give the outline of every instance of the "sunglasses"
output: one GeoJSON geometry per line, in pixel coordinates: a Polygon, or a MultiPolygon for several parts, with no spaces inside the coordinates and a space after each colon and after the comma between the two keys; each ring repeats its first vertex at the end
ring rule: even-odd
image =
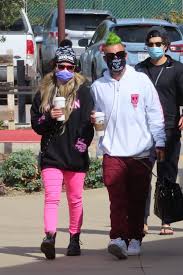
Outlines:
{"type": "Polygon", "coordinates": [[[62,70],[67,69],[69,71],[74,71],[75,69],[75,65],[67,65],[61,64],[57,64],[57,66],[58,70],[62,70]]]}
{"type": "Polygon", "coordinates": [[[160,47],[165,44],[162,43],[164,42],[156,42],[152,43],[154,42],[151,42],[147,43],[148,48],[149,47],[153,47],[155,45],[156,47],[160,47]]]}
{"type": "Polygon", "coordinates": [[[118,51],[120,52],[112,53],[106,53],[105,55],[107,59],[113,60],[115,57],[120,58],[125,58],[126,56],[126,52],[124,51],[118,51]]]}

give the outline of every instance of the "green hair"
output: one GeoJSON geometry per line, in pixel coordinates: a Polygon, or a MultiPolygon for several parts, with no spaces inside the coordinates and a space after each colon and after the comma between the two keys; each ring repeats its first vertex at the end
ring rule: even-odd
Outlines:
{"type": "Polygon", "coordinates": [[[109,32],[105,45],[108,46],[116,45],[117,44],[121,44],[122,42],[120,37],[113,32],[109,32]]]}

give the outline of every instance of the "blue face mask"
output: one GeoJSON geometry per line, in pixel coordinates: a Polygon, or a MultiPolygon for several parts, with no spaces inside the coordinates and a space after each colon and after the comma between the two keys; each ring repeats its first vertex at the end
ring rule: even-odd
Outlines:
{"type": "Polygon", "coordinates": [[[149,54],[152,59],[157,59],[161,58],[164,54],[164,50],[160,47],[147,47],[148,51],[149,54]]]}
{"type": "Polygon", "coordinates": [[[74,74],[74,72],[71,72],[67,70],[60,70],[55,73],[55,74],[57,78],[57,80],[61,81],[66,82],[73,78],[74,74]]]}

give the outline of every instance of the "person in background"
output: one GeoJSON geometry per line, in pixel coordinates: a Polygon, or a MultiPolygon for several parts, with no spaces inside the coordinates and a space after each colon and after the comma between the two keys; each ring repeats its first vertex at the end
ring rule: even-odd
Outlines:
{"type": "Polygon", "coordinates": [[[68,46],[71,48],[72,48],[72,41],[68,39],[63,39],[65,40],[61,40],[61,43],[60,41],[59,47],[63,47],[68,46]]]}
{"type": "MultiPolygon", "coordinates": [[[[183,128],[183,118],[180,114],[179,108],[183,103],[183,64],[178,61],[176,61],[166,54],[170,43],[166,30],[161,27],[154,26],[148,32],[145,40],[150,57],[135,66],[136,70],[140,72],[144,72],[150,79],[153,83],[158,93],[163,110],[165,118],[166,145],[165,148],[165,161],[162,163],[157,163],[157,173],[159,178],[164,177],[169,179],[173,182],[176,182],[178,170],[178,164],[181,144],[180,139],[181,135],[181,131],[183,128]]],[[[173,231],[168,220],[162,220],[162,224],[160,232],[160,235],[172,235],[173,231]]],[[[144,221],[145,231],[148,231],[147,219],[149,215],[150,202],[151,196],[151,190],[150,189],[146,207],[146,213],[144,221]]]]}
{"type": "Polygon", "coordinates": [[[108,70],[104,72],[104,76],[95,81],[92,85],[91,90],[95,104],[95,108],[91,116],[91,121],[95,124],[95,111],[102,112],[105,114],[105,132],[103,137],[100,141],[100,147],[103,152],[103,179],[108,191],[110,203],[110,215],[111,223],[110,240],[108,246],[108,252],[120,259],[127,258],[128,255],[139,255],[141,251],[141,245],[143,237],[143,230],[145,206],[149,188],[150,181],[149,180],[152,169],[152,164],[150,160],[150,150],[155,139],[156,156],[159,160],[163,160],[164,156],[165,135],[164,128],[164,119],[162,110],[158,95],[152,83],[146,75],[135,71],[133,67],[126,65],[127,54],[119,36],[111,32],[103,46],[104,58],[107,64],[108,70]]]}
{"type": "Polygon", "coordinates": [[[40,90],[35,96],[31,109],[31,124],[35,132],[42,136],[41,143],[41,173],[45,191],[44,214],[44,230],[46,235],[41,245],[41,250],[45,255],[47,259],[55,259],[55,243],[57,226],[58,210],[62,188],[63,180],[65,185],[69,209],[70,221],[69,229],[70,235],[70,242],[67,251],[67,256],[75,256],[81,254],[79,240],[83,217],[83,211],[82,196],[85,174],[89,167],[89,163],[88,148],[93,138],[93,126],[90,120],[90,115],[93,108],[93,101],[87,81],[82,75],[75,72],[76,62],[76,56],[74,51],[66,41],[62,41],[62,46],[57,49],[54,60],[55,65],[53,71],[44,77],[40,90]],[[63,109],[54,106],[54,98],[57,96],[64,97],[66,102],[65,111],[65,121],[57,121],[63,114],[63,109]]]}

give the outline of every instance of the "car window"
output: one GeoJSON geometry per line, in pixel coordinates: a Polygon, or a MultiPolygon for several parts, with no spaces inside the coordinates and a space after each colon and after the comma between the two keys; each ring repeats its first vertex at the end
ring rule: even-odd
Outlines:
{"type": "Polygon", "coordinates": [[[96,30],[90,42],[89,46],[93,45],[94,44],[103,39],[104,35],[105,35],[106,31],[107,28],[105,24],[101,24],[96,30]]]}
{"type": "Polygon", "coordinates": [[[183,34],[183,25],[180,25],[178,26],[182,34],[183,34]]]}
{"type": "Polygon", "coordinates": [[[47,22],[44,24],[45,28],[46,29],[50,29],[52,24],[53,17],[53,13],[49,18],[47,22]]]}
{"type": "Polygon", "coordinates": [[[90,41],[89,46],[89,47],[94,44],[96,39],[98,35],[98,29],[97,29],[94,34],[90,41]]]}
{"type": "Polygon", "coordinates": [[[103,25],[99,26],[98,30],[98,34],[94,43],[96,43],[101,40],[102,40],[105,34],[106,30],[106,25],[105,24],[101,24],[103,25]]]}
{"type": "MultiPolygon", "coordinates": [[[[128,25],[123,26],[117,26],[115,27],[115,31],[121,38],[123,42],[142,43],[146,42],[145,41],[145,38],[149,29],[150,28],[155,25],[149,26],[151,25],[136,25],[134,26],[130,25],[128,25]]],[[[167,32],[169,38],[171,42],[175,41],[182,40],[181,34],[179,32],[175,27],[170,27],[164,26],[164,28],[167,32]]]]}
{"type": "Polygon", "coordinates": [[[26,31],[26,24],[24,22],[22,17],[21,16],[15,20],[15,22],[8,26],[6,26],[1,23],[0,24],[0,31],[26,31]]]}
{"type": "MultiPolygon", "coordinates": [[[[66,18],[65,23],[66,27],[64,28],[71,30],[81,31],[90,30],[95,30],[98,25],[105,19],[110,15],[104,14],[66,14],[66,18]]],[[[58,28],[58,18],[56,24],[58,28]]]]}

